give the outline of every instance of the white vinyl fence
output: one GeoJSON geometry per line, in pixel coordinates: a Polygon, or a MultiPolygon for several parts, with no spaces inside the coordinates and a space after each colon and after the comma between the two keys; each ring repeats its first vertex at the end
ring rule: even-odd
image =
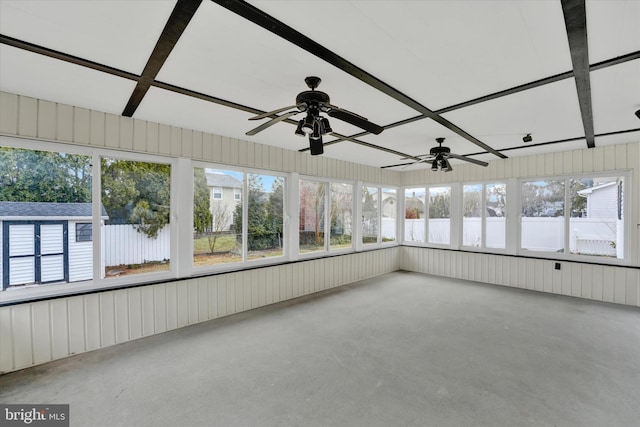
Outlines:
{"type": "MultiPolygon", "coordinates": [[[[621,227],[615,218],[570,218],[570,252],[587,255],[610,256],[623,258],[623,235],[621,227]]],[[[560,217],[522,217],[521,247],[529,250],[553,252],[564,250],[564,218],[560,217]]],[[[506,236],[505,218],[487,217],[487,223],[486,246],[490,248],[504,248],[506,236]]],[[[450,219],[429,219],[429,243],[448,243],[450,234],[450,219]]],[[[481,239],[481,227],[480,218],[464,218],[463,241],[464,246],[477,246],[481,239]]],[[[404,226],[404,241],[423,242],[425,237],[425,219],[405,219],[404,226]]]]}
{"type": "Polygon", "coordinates": [[[155,239],[147,237],[146,235],[135,230],[133,226],[128,224],[121,225],[108,225],[104,226],[103,240],[105,250],[104,265],[109,267],[119,265],[141,264],[151,261],[161,261],[170,259],[170,227],[166,226],[160,231],[155,239]]]}

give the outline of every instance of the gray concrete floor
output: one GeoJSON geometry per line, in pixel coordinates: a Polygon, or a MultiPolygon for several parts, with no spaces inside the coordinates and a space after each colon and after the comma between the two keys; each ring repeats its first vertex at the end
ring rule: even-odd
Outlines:
{"type": "Polygon", "coordinates": [[[0,377],[0,403],[69,403],[72,426],[534,426],[640,426],[640,309],[405,272],[396,272],[333,290],[58,361],[0,377]]]}

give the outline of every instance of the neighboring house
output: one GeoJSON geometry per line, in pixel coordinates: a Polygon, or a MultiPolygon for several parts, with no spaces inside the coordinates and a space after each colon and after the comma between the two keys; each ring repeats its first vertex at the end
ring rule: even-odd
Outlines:
{"type": "MultiPolygon", "coordinates": [[[[382,190],[381,213],[383,218],[397,218],[396,192],[389,192],[384,189],[382,190]]],[[[377,192],[373,194],[373,198],[377,203],[378,194],[377,192]]]]}
{"type": "MultiPolygon", "coordinates": [[[[1,201],[0,206],[0,275],[2,279],[2,287],[60,282],[72,282],[92,279],[93,252],[92,207],[91,203],[54,203],[32,202],[11,202],[1,201]]],[[[102,210],[101,225],[108,217],[103,206],[102,210]]]]}
{"type": "Polygon", "coordinates": [[[212,223],[212,231],[227,231],[232,230],[234,219],[236,204],[241,203],[242,185],[242,181],[221,172],[207,172],[205,173],[207,184],[210,190],[210,208],[213,216],[212,223]]]}
{"type": "Polygon", "coordinates": [[[609,219],[618,218],[620,210],[621,197],[619,197],[619,192],[617,183],[614,181],[611,182],[599,183],[592,187],[576,192],[581,196],[587,198],[586,215],[587,218],[607,218],[609,219]]]}
{"type": "Polygon", "coordinates": [[[411,213],[415,219],[420,219],[425,218],[425,205],[424,201],[419,198],[411,196],[413,197],[405,197],[405,212],[411,212],[411,213]]]}

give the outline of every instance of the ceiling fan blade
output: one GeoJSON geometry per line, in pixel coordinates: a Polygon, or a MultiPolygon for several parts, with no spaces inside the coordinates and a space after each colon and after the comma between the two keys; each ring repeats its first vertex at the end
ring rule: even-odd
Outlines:
{"type": "Polygon", "coordinates": [[[371,122],[367,119],[349,111],[334,106],[330,106],[331,109],[326,113],[331,117],[334,117],[358,127],[376,135],[381,133],[384,129],[384,128],[376,124],[371,122]]]}
{"type": "Polygon", "coordinates": [[[427,158],[417,161],[405,165],[400,169],[405,169],[411,166],[422,163],[432,161],[432,159],[426,159],[427,158]]]}
{"type": "Polygon", "coordinates": [[[323,143],[321,135],[318,139],[309,138],[310,150],[310,154],[313,155],[319,155],[323,154],[324,150],[323,149],[323,143]]]}
{"type": "Polygon", "coordinates": [[[298,105],[292,105],[268,112],[257,115],[253,117],[249,118],[249,120],[258,120],[260,119],[269,117],[279,113],[283,111],[298,107],[298,105]]]}
{"type": "Polygon", "coordinates": [[[246,135],[250,136],[254,135],[271,126],[292,116],[300,112],[298,111],[293,111],[281,115],[247,132],[246,131],[246,135]]]}
{"type": "Polygon", "coordinates": [[[479,165],[484,167],[488,166],[488,163],[483,161],[478,160],[464,156],[451,153],[449,153],[448,156],[449,158],[453,158],[465,161],[479,165]]]}

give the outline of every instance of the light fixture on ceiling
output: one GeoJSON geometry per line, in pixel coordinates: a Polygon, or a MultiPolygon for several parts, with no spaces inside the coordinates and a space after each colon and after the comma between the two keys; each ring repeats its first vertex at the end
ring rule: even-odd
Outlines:
{"type": "Polygon", "coordinates": [[[523,142],[528,143],[532,141],[532,137],[530,133],[527,134],[527,135],[522,138],[523,142]]]}
{"type": "Polygon", "coordinates": [[[298,121],[298,124],[295,133],[295,135],[301,136],[305,136],[306,135],[302,128],[304,124],[304,120],[302,119],[298,121]]]}
{"type": "Polygon", "coordinates": [[[305,134],[312,134],[314,130],[314,115],[310,112],[309,112],[303,121],[303,123],[301,127],[302,132],[305,134]]]}
{"type": "Polygon", "coordinates": [[[635,114],[640,120],[640,109],[636,111],[635,114]]]}

